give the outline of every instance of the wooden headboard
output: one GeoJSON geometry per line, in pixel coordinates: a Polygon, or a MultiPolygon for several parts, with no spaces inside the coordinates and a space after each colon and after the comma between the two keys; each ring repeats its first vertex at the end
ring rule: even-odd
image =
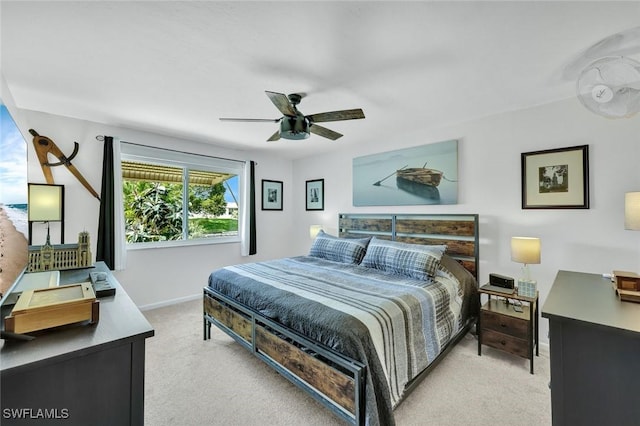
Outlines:
{"type": "Polygon", "coordinates": [[[373,214],[339,213],[339,237],[353,237],[374,236],[383,239],[415,244],[447,244],[447,254],[462,264],[474,277],[478,280],[479,249],[478,214],[373,214]]]}

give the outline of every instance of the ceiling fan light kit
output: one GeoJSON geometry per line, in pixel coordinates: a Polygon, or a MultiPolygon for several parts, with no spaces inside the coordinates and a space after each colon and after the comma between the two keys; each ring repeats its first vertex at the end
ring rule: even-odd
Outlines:
{"type": "Polygon", "coordinates": [[[296,106],[300,103],[303,95],[294,93],[287,96],[281,93],[266,91],[267,96],[283,115],[280,119],[271,119],[233,118],[220,118],[221,121],[260,122],[280,122],[280,129],[273,134],[267,141],[270,142],[279,140],[280,138],[292,140],[300,140],[309,138],[311,133],[327,138],[331,140],[335,140],[343,136],[343,135],[314,123],[319,122],[339,121],[355,119],[365,119],[362,109],[358,109],[344,110],[320,113],[305,116],[305,115],[298,111],[296,106]]]}
{"type": "Polygon", "coordinates": [[[310,136],[309,129],[309,123],[307,119],[301,114],[295,117],[285,117],[281,120],[280,125],[280,137],[285,139],[296,140],[306,139],[310,136]]]}

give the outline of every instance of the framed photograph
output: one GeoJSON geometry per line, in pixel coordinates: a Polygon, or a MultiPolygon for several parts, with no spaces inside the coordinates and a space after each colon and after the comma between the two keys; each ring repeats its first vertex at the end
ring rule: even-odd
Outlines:
{"type": "Polygon", "coordinates": [[[283,181],[278,181],[266,180],[262,179],[262,210],[283,210],[283,181]]]}
{"type": "Polygon", "coordinates": [[[314,180],[310,180],[306,181],[306,210],[324,210],[324,179],[318,179],[314,180]]]}
{"type": "Polygon", "coordinates": [[[589,181],[588,158],[588,145],[571,147],[524,153],[521,154],[522,179],[522,209],[589,209],[589,181]]]}

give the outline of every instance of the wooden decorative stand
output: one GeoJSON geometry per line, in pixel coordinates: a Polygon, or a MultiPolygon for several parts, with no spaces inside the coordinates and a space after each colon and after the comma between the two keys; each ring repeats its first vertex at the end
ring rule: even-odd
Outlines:
{"type": "Polygon", "coordinates": [[[624,301],[639,302],[640,304],[640,275],[633,272],[621,271],[613,271],[614,279],[613,286],[620,299],[624,301]]]}
{"type": "Polygon", "coordinates": [[[90,281],[56,287],[25,291],[20,296],[10,315],[5,318],[5,331],[21,334],[84,321],[96,324],[99,320],[99,302],[96,298],[90,281]]]}

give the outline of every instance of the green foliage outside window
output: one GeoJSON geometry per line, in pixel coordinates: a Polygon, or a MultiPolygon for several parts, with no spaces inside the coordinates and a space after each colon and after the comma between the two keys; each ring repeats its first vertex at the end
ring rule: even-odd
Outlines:
{"type": "MultiPolygon", "coordinates": [[[[183,184],[127,180],[123,180],[124,207],[126,228],[126,241],[130,243],[183,240],[183,184]]],[[[188,185],[188,239],[205,238],[226,233],[238,232],[237,211],[234,218],[218,218],[227,212],[227,203],[224,196],[226,189],[222,182],[211,186],[197,185],[188,185]]]]}
{"type": "Polygon", "coordinates": [[[123,186],[125,221],[126,225],[126,240],[130,243],[156,241],[177,240],[182,239],[182,184],[175,184],[140,181],[123,181],[123,186]]]}

